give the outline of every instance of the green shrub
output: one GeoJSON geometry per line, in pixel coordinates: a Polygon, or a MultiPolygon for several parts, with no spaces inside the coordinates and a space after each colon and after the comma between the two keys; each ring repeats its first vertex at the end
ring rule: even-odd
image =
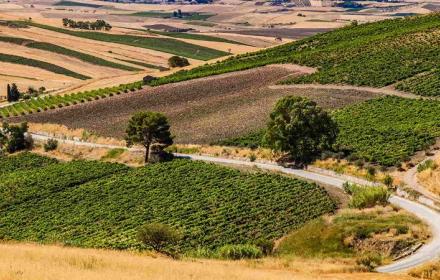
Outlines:
{"type": "Polygon", "coordinates": [[[255,246],[256,245],[244,244],[240,244],[238,245],[225,245],[218,249],[218,254],[221,258],[226,259],[238,260],[241,259],[254,259],[261,258],[263,255],[262,250],[255,246]]]}
{"type": "Polygon", "coordinates": [[[369,253],[371,254],[366,254],[358,258],[357,257],[356,263],[361,266],[366,268],[369,271],[373,271],[377,266],[381,265],[382,261],[382,257],[378,254],[374,253],[369,253]]]}
{"type": "Polygon", "coordinates": [[[261,251],[265,256],[272,254],[274,247],[274,242],[271,241],[266,239],[260,238],[255,243],[255,244],[261,251]]]}
{"type": "Polygon", "coordinates": [[[56,150],[58,146],[58,141],[55,139],[48,139],[46,143],[44,145],[44,151],[46,152],[56,150]]]}
{"type": "Polygon", "coordinates": [[[390,196],[389,191],[385,188],[381,186],[358,186],[360,185],[346,183],[344,186],[344,190],[352,196],[348,207],[361,209],[373,207],[377,205],[384,205],[388,204],[388,200],[390,196]]]}
{"type": "Polygon", "coordinates": [[[177,230],[168,225],[157,223],[152,223],[145,225],[138,230],[137,237],[138,241],[149,247],[153,248],[155,251],[169,255],[174,256],[169,250],[173,246],[184,237],[177,230]]]}
{"type": "MultiPolygon", "coordinates": [[[[182,67],[190,65],[188,60],[186,58],[177,56],[173,56],[168,59],[168,65],[173,68],[176,67],[182,67]]],[[[151,82],[150,80],[149,82],[151,82]]]]}

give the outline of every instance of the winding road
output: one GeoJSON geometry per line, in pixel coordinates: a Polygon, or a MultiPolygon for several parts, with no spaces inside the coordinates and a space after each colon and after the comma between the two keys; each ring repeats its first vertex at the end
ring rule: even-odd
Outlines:
{"type": "MultiPolygon", "coordinates": [[[[389,202],[413,214],[426,222],[429,226],[432,232],[432,239],[420,249],[410,256],[397,261],[391,264],[377,268],[378,272],[386,273],[399,272],[415,267],[440,257],[440,213],[418,203],[410,200],[393,195],[389,198],[389,202]]],[[[354,182],[366,185],[373,185],[373,183],[368,181],[353,177],[347,176],[343,178],[336,176],[325,175],[305,170],[288,168],[280,166],[276,164],[253,162],[241,160],[205,156],[174,153],[176,157],[215,163],[241,166],[254,167],[264,170],[274,171],[292,175],[307,180],[336,187],[342,189],[345,182],[354,182]]],[[[60,143],[99,148],[126,148],[120,146],[100,144],[78,141],[74,140],[60,139],[36,133],[30,133],[34,140],[44,141],[50,139],[57,139],[60,143]]],[[[129,149],[133,151],[138,151],[140,149],[129,149]]]]}

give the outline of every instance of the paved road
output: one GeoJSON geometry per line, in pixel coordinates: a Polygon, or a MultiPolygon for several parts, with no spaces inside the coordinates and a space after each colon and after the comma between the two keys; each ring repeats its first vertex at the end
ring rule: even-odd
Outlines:
{"type": "MultiPolygon", "coordinates": [[[[432,239],[420,249],[412,255],[388,265],[377,268],[377,272],[396,272],[406,270],[412,268],[440,257],[440,213],[433,210],[416,202],[396,196],[391,196],[390,202],[415,215],[426,222],[430,226],[432,233],[432,239]]],[[[176,152],[175,156],[188,159],[216,163],[244,166],[255,167],[266,170],[275,171],[293,175],[300,178],[336,187],[341,188],[345,182],[359,182],[360,179],[352,177],[351,181],[349,175],[344,178],[339,178],[335,176],[324,175],[304,170],[287,168],[274,164],[251,162],[247,161],[221,158],[207,156],[180,154],[176,152]]],[[[57,139],[59,142],[90,147],[103,148],[125,148],[120,146],[98,144],[73,140],[57,139]]],[[[45,135],[31,133],[32,137],[37,140],[45,140],[53,138],[45,135]]],[[[371,184],[371,182],[365,181],[365,184],[371,184]]],[[[131,149],[137,151],[140,149],[131,149]]]]}

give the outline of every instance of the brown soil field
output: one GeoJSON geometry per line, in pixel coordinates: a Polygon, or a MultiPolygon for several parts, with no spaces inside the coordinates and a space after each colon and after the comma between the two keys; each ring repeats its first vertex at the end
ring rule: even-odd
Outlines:
{"type": "Polygon", "coordinates": [[[312,99],[325,108],[337,108],[377,96],[377,94],[350,90],[308,89],[269,89],[268,86],[290,74],[295,73],[291,67],[273,66],[269,66],[260,68],[189,81],[152,88],[148,88],[135,93],[129,93],[114,97],[13,119],[11,121],[20,121],[25,120],[36,123],[40,122],[61,124],[71,128],[83,128],[103,136],[123,138],[126,125],[128,120],[134,112],[146,110],[163,112],[169,117],[176,143],[207,143],[253,131],[264,126],[268,116],[276,101],[283,96],[291,95],[306,96],[312,99]]]}

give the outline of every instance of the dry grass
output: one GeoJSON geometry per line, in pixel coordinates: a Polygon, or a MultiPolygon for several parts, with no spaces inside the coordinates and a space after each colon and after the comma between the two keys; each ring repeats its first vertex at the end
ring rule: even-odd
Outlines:
{"type": "Polygon", "coordinates": [[[436,280],[440,279],[440,261],[435,261],[437,262],[432,262],[417,268],[411,270],[408,274],[414,277],[418,278],[436,280]]]}
{"type": "Polygon", "coordinates": [[[348,161],[343,159],[339,160],[332,158],[322,160],[316,160],[313,164],[314,166],[325,169],[332,170],[340,174],[344,174],[359,177],[378,182],[382,182],[387,174],[376,169],[376,173],[373,177],[368,174],[366,166],[359,167],[352,163],[348,161]]]}
{"type": "Polygon", "coordinates": [[[0,244],[0,280],[44,280],[55,279],[59,280],[66,279],[73,280],[78,279],[99,280],[128,279],[132,280],[141,279],[169,280],[202,279],[212,280],[229,279],[250,279],[254,280],[289,279],[303,280],[322,279],[364,280],[371,279],[379,280],[412,279],[405,276],[401,276],[381,274],[357,273],[353,272],[353,267],[351,263],[344,263],[333,260],[323,261],[290,260],[268,259],[257,261],[243,261],[229,262],[225,261],[191,260],[177,261],[140,253],[102,250],[69,248],[56,246],[44,246],[32,244],[6,244],[0,244]]]}
{"type": "MultiPolygon", "coordinates": [[[[440,195],[440,168],[436,167],[438,168],[433,169],[429,168],[419,173],[417,173],[417,178],[418,182],[428,190],[435,194],[440,195]]],[[[440,167],[440,158],[437,158],[434,160],[438,167],[439,165],[440,167]]]]}

